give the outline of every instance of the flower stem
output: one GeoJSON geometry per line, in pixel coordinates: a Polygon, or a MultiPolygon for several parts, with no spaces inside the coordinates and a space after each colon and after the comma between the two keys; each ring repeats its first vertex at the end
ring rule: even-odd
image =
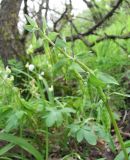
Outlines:
{"type": "Polygon", "coordinates": [[[45,139],[46,143],[46,153],[45,151],[46,156],[46,160],[48,160],[48,156],[49,148],[48,135],[48,127],[46,127],[46,135],[45,139]]]}
{"type": "Polygon", "coordinates": [[[108,103],[108,101],[106,97],[106,96],[101,88],[98,88],[98,92],[105,105],[105,107],[106,107],[112,122],[114,129],[116,134],[121,147],[124,154],[125,160],[128,160],[129,159],[128,156],[126,149],[124,144],[123,139],[120,133],[117,123],[115,119],[111,108],[108,103]]]}

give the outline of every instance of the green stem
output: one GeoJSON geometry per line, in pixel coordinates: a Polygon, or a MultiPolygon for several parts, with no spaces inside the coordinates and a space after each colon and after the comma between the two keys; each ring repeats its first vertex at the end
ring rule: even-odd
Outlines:
{"type": "MultiPolygon", "coordinates": [[[[21,122],[20,127],[20,136],[22,139],[23,135],[23,124],[21,122]]],[[[21,154],[22,160],[24,160],[25,157],[24,156],[23,150],[21,148],[21,154]]]]}
{"type": "Polygon", "coordinates": [[[48,127],[46,127],[46,135],[45,139],[46,143],[46,154],[45,152],[46,156],[46,160],[48,160],[48,157],[49,147],[48,134],[48,127]]]}
{"type": "Polygon", "coordinates": [[[100,95],[100,96],[104,103],[106,107],[110,117],[113,125],[114,127],[115,132],[117,136],[122,149],[122,150],[124,153],[125,160],[128,160],[129,159],[128,156],[126,149],[124,144],[123,139],[120,133],[117,123],[115,119],[112,111],[110,105],[109,107],[108,101],[106,97],[106,96],[101,88],[98,88],[98,92],[100,95]]]}

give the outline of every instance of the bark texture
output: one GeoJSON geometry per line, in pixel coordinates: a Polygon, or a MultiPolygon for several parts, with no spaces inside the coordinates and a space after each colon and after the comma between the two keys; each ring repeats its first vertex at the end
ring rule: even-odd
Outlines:
{"type": "Polygon", "coordinates": [[[1,2],[0,15],[0,53],[2,60],[5,66],[8,63],[8,59],[13,58],[17,58],[22,55],[24,54],[24,46],[20,40],[20,38],[17,26],[19,17],[18,17],[22,0],[4,0],[1,2]]]}

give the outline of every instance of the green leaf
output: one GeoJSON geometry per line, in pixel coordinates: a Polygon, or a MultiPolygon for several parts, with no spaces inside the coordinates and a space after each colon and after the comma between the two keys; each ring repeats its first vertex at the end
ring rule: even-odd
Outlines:
{"type": "Polygon", "coordinates": [[[67,47],[66,46],[65,40],[64,42],[62,39],[57,38],[55,43],[56,47],[63,48],[67,47]]]}
{"type": "Polygon", "coordinates": [[[3,140],[19,146],[23,149],[30,153],[31,154],[37,159],[35,160],[43,160],[43,158],[41,154],[39,154],[41,153],[37,151],[32,145],[28,143],[25,139],[21,138],[18,137],[10,134],[4,133],[0,133],[0,140],[3,140]]]}
{"type": "Polygon", "coordinates": [[[12,158],[4,157],[0,157],[0,159],[5,160],[12,160],[12,158]]]}
{"type": "Polygon", "coordinates": [[[130,140],[126,140],[128,141],[124,141],[126,142],[124,143],[126,148],[130,147],[130,140]]]}
{"type": "MultiPolygon", "coordinates": [[[[88,143],[92,145],[96,145],[97,141],[97,137],[94,132],[90,130],[91,131],[85,130],[87,129],[84,125],[84,127],[79,129],[76,134],[77,141],[80,142],[85,138],[85,139],[88,143]]],[[[77,131],[77,128],[76,129],[77,131]]]]}
{"type": "Polygon", "coordinates": [[[80,131],[80,125],[73,124],[69,126],[70,130],[70,133],[68,133],[74,135],[79,129],[80,131]]]}
{"type": "Polygon", "coordinates": [[[37,41],[37,48],[43,45],[43,39],[41,38],[40,37],[37,41]]]}
{"type": "Polygon", "coordinates": [[[112,94],[121,96],[126,97],[130,97],[130,94],[126,94],[117,92],[113,92],[109,95],[113,95],[112,94]]]}
{"type": "Polygon", "coordinates": [[[67,64],[68,60],[65,58],[60,59],[56,64],[55,63],[53,69],[55,74],[56,74],[60,71],[62,71],[62,68],[67,64]]]}
{"type": "Polygon", "coordinates": [[[34,28],[38,28],[38,26],[36,22],[37,21],[35,21],[27,15],[25,13],[25,16],[30,25],[34,28]]]}
{"type": "Polygon", "coordinates": [[[60,111],[63,113],[69,114],[70,113],[75,113],[76,111],[74,109],[70,108],[66,108],[68,107],[64,108],[60,111]]]}
{"type": "MultiPolygon", "coordinates": [[[[115,158],[114,160],[124,160],[124,152],[122,150],[115,158]]],[[[130,148],[128,148],[126,149],[128,154],[130,153],[130,148]]],[[[129,155],[129,160],[130,160],[130,156],[129,155]]]]}
{"type": "Polygon", "coordinates": [[[10,115],[8,121],[7,119],[7,124],[5,128],[5,129],[7,132],[14,128],[16,128],[19,124],[20,121],[26,113],[27,112],[21,111],[15,111],[17,112],[13,113],[10,115]]]}
{"type": "Polygon", "coordinates": [[[15,146],[15,144],[14,146],[11,142],[10,144],[8,144],[2,148],[0,150],[0,156],[4,155],[6,153],[15,146]]]}
{"type": "Polygon", "coordinates": [[[54,125],[57,119],[55,112],[53,113],[49,113],[46,117],[46,123],[47,127],[50,127],[54,125]]]}
{"type": "Polygon", "coordinates": [[[88,82],[94,86],[97,87],[101,86],[99,87],[105,87],[105,83],[101,80],[96,77],[97,76],[91,75],[90,74],[89,81],[88,82]]]}
{"type": "Polygon", "coordinates": [[[27,31],[32,32],[34,32],[39,29],[32,27],[34,26],[29,25],[25,25],[24,27],[27,31]]]}
{"type": "Polygon", "coordinates": [[[89,144],[92,145],[96,145],[97,143],[97,137],[94,132],[90,131],[89,133],[89,131],[85,131],[84,133],[84,137],[89,144]]]}
{"type": "Polygon", "coordinates": [[[54,32],[50,32],[48,35],[49,39],[52,41],[54,41],[56,38],[58,34],[59,33],[54,32]]]}
{"type": "Polygon", "coordinates": [[[46,118],[46,123],[47,127],[52,127],[56,122],[59,126],[62,122],[63,120],[62,114],[60,110],[54,110],[54,109],[48,113],[44,118],[46,118]]]}
{"type": "Polygon", "coordinates": [[[99,71],[96,75],[96,77],[102,81],[106,84],[112,84],[119,85],[119,84],[114,77],[113,77],[106,73],[100,72],[99,71]]]}
{"type": "Polygon", "coordinates": [[[103,107],[101,111],[101,120],[104,126],[107,131],[110,131],[111,125],[111,120],[108,112],[106,108],[103,107]]]}
{"type": "Polygon", "coordinates": [[[78,64],[74,63],[73,63],[69,66],[69,70],[76,70],[78,72],[84,72],[84,71],[78,64]]]}
{"type": "Polygon", "coordinates": [[[104,129],[105,128],[97,123],[94,125],[93,126],[93,130],[95,131],[96,135],[102,139],[103,139],[107,142],[109,142],[110,141],[108,132],[104,129]]]}
{"type": "Polygon", "coordinates": [[[32,44],[34,48],[35,48],[37,41],[34,31],[32,34],[32,44]]]}
{"type": "Polygon", "coordinates": [[[77,133],[76,137],[78,142],[81,142],[83,140],[84,136],[84,129],[81,128],[77,133]]]}

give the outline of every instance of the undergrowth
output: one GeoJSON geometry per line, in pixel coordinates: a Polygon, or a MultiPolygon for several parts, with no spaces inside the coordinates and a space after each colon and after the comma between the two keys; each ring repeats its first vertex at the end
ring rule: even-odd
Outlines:
{"type": "MultiPolygon", "coordinates": [[[[11,68],[1,69],[0,78],[0,126],[1,130],[0,135],[0,139],[3,143],[2,147],[0,150],[0,159],[33,159],[33,157],[38,160],[49,159],[52,152],[59,152],[59,158],[65,160],[75,156],[78,159],[85,159],[84,156],[89,156],[89,150],[93,147],[99,148],[98,144],[102,141],[107,144],[109,149],[115,154],[115,160],[128,160],[128,152],[130,152],[130,141],[123,142],[119,129],[116,122],[119,118],[119,116],[116,111],[123,106],[127,107],[124,101],[124,97],[130,97],[129,95],[125,93],[123,87],[121,87],[121,79],[124,74],[120,74],[124,68],[122,67],[129,65],[128,59],[128,55],[122,54],[116,44],[111,41],[107,41],[96,46],[97,55],[94,55],[90,52],[81,49],[82,43],[78,41],[75,50],[76,55],[72,56],[71,49],[64,39],[60,38],[56,38],[58,33],[52,32],[46,35],[46,25],[44,25],[43,30],[39,29],[35,21],[26,15],[29,24],[25,28],[31,32],[32,32],[32,40],[30,45],[27,50],[30,61],[24,66],[22,63],[18,62],[14,66],[14,61],[10,62],[11,68]],[[121,148],[118,154],[111,132],[111,128],[113,125],[116,135],[120,144],[121,148]],[[44,45],[44,55],[33,56],[33,52],[40,44],[44,45]],[[75,149],[80,146],[87,148],[86,154],[75,149]],[[41,35],[40,39],[36,39],[36,31],[41,35]],[[72,143],[76,146],[73,150],[72,143]],[[121,107],[117,105],[121,103],[121,107]]],[[[96,157],[100,159],[105,157],[96,157]]]]}

